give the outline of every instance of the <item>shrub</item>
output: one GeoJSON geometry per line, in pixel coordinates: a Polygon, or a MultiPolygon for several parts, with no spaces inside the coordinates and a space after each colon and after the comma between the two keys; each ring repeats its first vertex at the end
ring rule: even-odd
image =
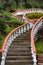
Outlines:
{"type": "Polygon", "coordinates": [[[28,14],[27,17],[31,19],[32,19],[36,18],[34,19],[39,18],[42,16],[43,16],[43,14],[41,13],[30,13],[32,14],[28,14]]]}
{"type": "Polygon", "coordinates": [[[0,20],[0,33],[5,33],[6,27],[5,23],[1,18],[0,20]]]}

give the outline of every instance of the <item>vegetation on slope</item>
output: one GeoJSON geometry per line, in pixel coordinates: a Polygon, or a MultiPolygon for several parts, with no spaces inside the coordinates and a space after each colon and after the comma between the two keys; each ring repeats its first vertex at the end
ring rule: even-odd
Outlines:
{"type": "Polygon", "coordinates": [[[4,21],[7,22],[15,22],[21,24],[25,23],[23,22],[18,19],[14,18],[10,12],[7,12],[3,10],[0,12],[0,17],[3,16],[4,17],[4,21]]]}
{"type": "Polygon", "coordinates": [[[41,26],[37,33],[38,38],[36,42],[35,42],[37,53],[42,54],[43,52],[43,26],[41,26]]]}
{"type": "MultiPolygon", "coordinates": [[[[3,42],[5,38],[8,34],[8,33],[12,31],[15,27],[11,25],[12,26],[7,25],[7,22],[12,22],[17,23],[14,25],[20,24],[24,24],[24,22],[18,20],[12,17],[11,13],[9,12],[7,12],[3,10],[1,11],[0,12],[0,49],[2,46],[3,42]]],[[[17,26],[16,25],[16,27],[17,27],[17,26]]]]}
{"type": "Polygon", "coordinates": [[[6,26],[6,23],[2,20],[0,18],[0,49],[2,46],[3,42],[5,38],[8,34],[10,31],[14,29],[14,27],[10,27],[6,26]]]}
{"type": "Polygon", "coordinates": [[[43,53],[43,41],[40,40],[35,43],[37,52],[38,54],[41,53],[39,54],[43,53]]]}

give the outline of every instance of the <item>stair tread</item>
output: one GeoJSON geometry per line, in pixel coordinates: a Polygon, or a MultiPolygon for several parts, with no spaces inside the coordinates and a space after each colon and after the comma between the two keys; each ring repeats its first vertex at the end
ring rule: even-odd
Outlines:
{"type": "Polygon", "coordinates": [[[32,59],[31,61],[29,60],[6,60],[6,62],[32,62],[33,63],[32,59]]]}
{"type": "Polygon", "coordinates": [[[21,43],[25,41],[26,43],[27,41],[30,42],[29,40],[14,40],[14,44],[16,42],[21,42],[21,43]]]}
{"type": "Polygon", "coordinates": [[[30,54],[29,52],[25,53],[27,52],[20,53],[22,52],[16,53],[18,52],[14,53],[16,52],[11,53],[13,52],[8,52],[7,55],[13,56],[11,55],[15,56],[13,55],[17,56],[21,55],[20,56],[22,55],[23,56],[27,55],[25,56],[29,55],[32,55],[30,51],[30,54]]]}
{"type": "Polygon", "coordinates": [[[32,57],[30,56],[7,56],[7,58],[14,58],[19,57],[17,58],[22,57],[20,58],[27,57],[32,57]]]}
{"type": "Polygon", "coordinates": [[[10,45],[30,45],[29,41],[28,43],[24,42],[20,42],[18,43],[13,43],[10,45]]]}
{"type": "Polygon", "coordinates": [[[13,45],[19,44],[20,46],[20,44],[23,45],[29,45],[30,43],[31,42],[24,41],[22,42],[15,42],[10,44],[13,45]]]}
{"type": "Polygon", "coordinates": [[[27,52],[25,51],[30,52],[28,51],[32,52],[31,51],[30,49],[16,49],[18,50],[14,49],[9,50],[7,51],[12,51],[16,52],[14,51],[21,52],[19,51],[24,52],[22,51],[27,52]]]}
{"type": "Polygon", "coordinates": [[[30,50],[30,48],[16,48],[12,49],[14,48],[8,48],[11,50],[30,50]]]}
{"type": "Polygon", "coordinates": [[[21,45],[22,46],[18,45],[13,45],[8,48],[14,48],[12,47],[17,48],[21,48],[22,50],[23,46],[25,48],[31,48],[31,46],[27,46],[23,45],[25,46],[21,45]]]}

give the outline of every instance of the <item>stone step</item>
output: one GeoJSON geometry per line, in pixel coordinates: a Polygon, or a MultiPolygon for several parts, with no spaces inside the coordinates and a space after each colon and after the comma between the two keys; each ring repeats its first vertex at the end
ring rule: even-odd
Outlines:
{"type": "Polygon", "coordinates": [[[27,63],[25,62],[29,63],[33,63],[33,61],[31,60],[6,60],[7,63],[15,63],[22,62],[27,63]]]}
{"type": "Polygon", "coordinates": [[[30,39],[30,35],[25,35],[28,33],[21,35],[20,34],[17,38],[16,36],[17,39],[23,39],[21,38],[26,39],[30,39]]]}
{"type": "Polygon", "coordinates": [[[19,45],[15,44],[17,45],[12,45],[8,48],[14,48],[12,47],[17,48],[22,48],[20,49],[25,48],[31,48],[31,46],[29,45],[20,45],[22,44],[19,45]]]}
{"type": "Polygon", "coordinates": [[[32,61],[31,63],[27,62],[8,62],[6,61],[5,65],[33,65],[32,61]]]}
{"type": "Polygon", "coordinates": [[[30,36],[29,33],[27,33],[25,34],[19,35],[19,36],[15,38],[19,39],[17,38],[23,38],[24,39],[29,38],[30,40],[30,36]]]}
{"type": "Polygon", "coordinates": [[[8,51],[15,51],[13,52],[18,51],[29,51],[27,52],[31,51],[30,48],[16,48],[12,47],[14,48],[9,48],[8,51]]]}
{"type": "Polygon", "coordinates": [[[13,50],[15,51],[18,50],[16,51],[20,50],[18,51],[23,50],[30,50],[30,48],[9,48],[9,50],[13,50]]]}
{"type": "Polygon", "coordinates": [[[15,44],[20,45],[31,45],[31,43],[27,41],[24,41],[20,42],[16,41],[16,42],[11,43],[11,45],[17,45],[15,44]]]}
{"type": "Polygon", "coordinates": [[[26,39],[30,40],[29,34],[28,36],[22,36],[22,35],[16,38],[17,39],[21,39],[19,40],[24,39],[25,40],[26,39]]]}
{"type": "Polygon", "coordinates": [[[18,37],[16,37],[17,39],[29,39],[30,40],[30,35],[29,35],[26,33],[26,34],[20,35],[18,37]],[[27,34],[27,35],[26,34],[27,34]]]}
{"type": "Polygon", "coordinates": [[[21,40],[29,39],[30,41],[30,38],[29,37],[25,37],[19,36],[21,37],[17,37],[16,39],[20,40],[23,39],[21,40]]]}
{"type": "Polygon", "coordinates": [[[31,41],[28,39],[14,39],[14,41],[31,41]]]}
{"type": "Polygon", "coordinates": [[[31,52],[31,49],[27,50],[29,49],[23,49],[25,50],[21,49],[19,50],[15,50],[11,49],[13,50],[8,50],[8,52],[19,52],[17,53],[22,52],[22,53],[25,52],[31,52]]]}
{"type": "Polygon", "coordinates": [[[24,41],[29,42],[31,41],[29,40],[15,40],[11,43],[15,43],[26,42],[24,41]]]}
{"type": "Polygon", "coordinates": [[[25,44],[13,44],[8,48],[24,48],[22,47],[27,48],[31,48],[30,43],[29,45],[25,44]]]}
{"type": "Polygon", "coordinates": [[[32,57],[30,56],[8,56],[7,55],[6,60],[32,60],[32,57]]]}
{"type": "Polygon", "coordinates": [[[10,56],[28,56],[32,55],[32,54],[28,52],[26,53],[27,52],[20,53],[22,52],[16,53],[18,52],[14,53],[16,52],[11,53],[13,52],[9,52],[8,51],[7,56],[9,55],[10,56]]]}
{"type": "Polygon", "coordinates": [[[13,48],[11,47],[18,48],[31,48],[31,45],[30,44],[22,43],[24,44],[20,43],[21,44],[17,43],[18,44],[14,43],[13,45],[13,42],[9,48],[13,48]]]}

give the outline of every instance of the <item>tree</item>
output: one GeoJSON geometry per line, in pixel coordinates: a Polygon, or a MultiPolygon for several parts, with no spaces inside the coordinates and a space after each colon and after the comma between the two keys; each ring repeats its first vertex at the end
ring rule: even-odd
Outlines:
{"type": "Polygon", "coordinates": [[[27,3],[26,8],[32,8],[32,5],[29,3],[27,3]]]}
{"type": "Polygon", "coordinates": [[[17,8],[18,8],[19,4],[19,0],[15,0],[17,8]]]}
{"type": "Polygon", "coordinates": [[[7,2],[6,1],[3,5],[3,7],[6,11],[10,11],[11,7],[11,4],[7,2]]]}
{"type": "Polygon", "coordinates": [[[26,9],[27,4],[27,0],[24,0],[24,5],[26,9]]]}

